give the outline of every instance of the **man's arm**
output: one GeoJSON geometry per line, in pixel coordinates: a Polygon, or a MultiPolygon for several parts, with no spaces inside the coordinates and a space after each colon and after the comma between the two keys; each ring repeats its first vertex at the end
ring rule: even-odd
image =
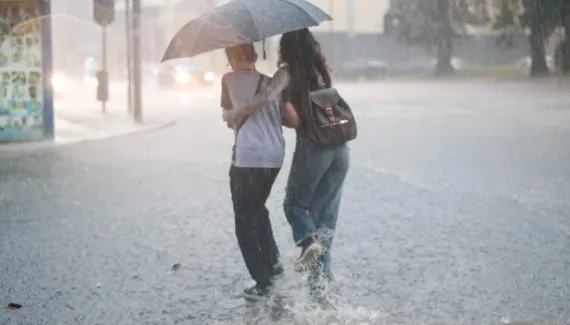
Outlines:
{"type": "Polygon", "coordinates": [[[259,94],[255,96],[251,102],[241,107],[232,109],[233,110],[224,112],[224,118],[230,125],[234,125],[238,121],[253,114],[266,105],[270,101],[275,99],[289,84],[289,75],[286,68],[280,68],[274,75],[268,86],[259,94]]]}

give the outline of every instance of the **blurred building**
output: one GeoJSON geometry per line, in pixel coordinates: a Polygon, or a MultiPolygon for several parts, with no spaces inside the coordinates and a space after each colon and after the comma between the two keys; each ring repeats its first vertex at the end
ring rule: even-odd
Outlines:
{"type": "MultiPolygon", "coordinates": [[[[381,33],[383,30],[383,18],[384,14],[389,8],[390,0],[307,0],[331,15],[334,19],[334,22],[326,23],[314,28],[315,31],[328,31],[332,30],[341,32],[366,33],[381,33]]],[[[215,0],[210,1],[215,6],[227,2],[227,0],[215,0]]],[[[169,0],[172,2],[188,2],[188,0],[169,0]]]]}
{"type": "Polygon", "coordinates": [[[315,31],[331,31],[352,33],[356,34],[367,33],[382,33],[384,26],[383,18],[385,13],[389,8],[390,0],[308,0],[331,15],[335,20],[314,28],[315,31]]]}
{"type": "MultiPolygon", "coordinates": [[[[101,60],[101,29],[93,20],[93,2],[84,0],[52,0],[54,47],[54,64],[56,69],[73,70],[80,70],[86,58],[91,57],[97,61],[101,60]]],[[[141,0],[142,9],[141,16],[141,56],[143,64],[148,66],[157,65],[171,37],[184,23],[209,9],[227,2],[227,0],[141,0]]],[[[385,11],[389,8],[390,0],[308,0],[333,16],[334,21],[325,23],[313,29],[316,33],[331,33],[349,36],[361,34],[379,34],[383,32],[383,18],[385,11]]],[[[115,22],[108,27],[108,63],[110,72],[115,75],[124,75],[126,64],[126,37],[125,0],[116,0],[116,8],[115,22]]],[[[225,67],[223,53],[214,53],[198,57],[207,63],[219,67],[225,67]]],[[[271,40],[267,48],[270,55],[275,51],[275,40],[271,40]]],[[[269,64],[274,65],[275,57],[269,64]]]]}

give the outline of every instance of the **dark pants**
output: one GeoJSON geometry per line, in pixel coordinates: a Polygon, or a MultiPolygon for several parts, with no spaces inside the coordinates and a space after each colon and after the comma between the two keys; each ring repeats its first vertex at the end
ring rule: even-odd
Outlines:
{"type": "Polygon", "coordinates": [[[230,185],[235,216],[236,233],[240,249],[251,277],[261,286],[271,283],[271,270],[278,263],[279,253],[273,234],[268,211],[265,205],[272,187],[280,169],[250,168],[242,168],[232,166],[230,170],[230,185]]]}

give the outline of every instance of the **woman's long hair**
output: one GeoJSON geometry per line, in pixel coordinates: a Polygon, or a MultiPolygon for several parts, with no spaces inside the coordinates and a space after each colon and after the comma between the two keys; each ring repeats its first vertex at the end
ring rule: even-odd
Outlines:
{"type": "Polygon", "coordinates": [[[332,85],[330,72],[324,56],[321,51],[320,45],[308,29],[302,29],[295,31],[286,33],[281,36],[279,54],[279,66],[287,65],[290,77],[289,89],[288,90],[293,104],[301,115],[302,119],[306,115],[309,101],[309,91],[321,88],[321,82],[327,87],[331,87],[332,85]]]}

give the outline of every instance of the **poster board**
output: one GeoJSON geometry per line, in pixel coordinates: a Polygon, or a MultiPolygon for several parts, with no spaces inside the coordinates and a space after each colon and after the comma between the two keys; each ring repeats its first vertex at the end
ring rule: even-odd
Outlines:
{"type": "Polygon", "coordinates": [[[49,1],[36,0],[5,1],[0,1],[0,77],[0,142],[7,141],[35,140],[53,136],[53,101],[51,81],[51,34],[49,16],[49,1]]]}

